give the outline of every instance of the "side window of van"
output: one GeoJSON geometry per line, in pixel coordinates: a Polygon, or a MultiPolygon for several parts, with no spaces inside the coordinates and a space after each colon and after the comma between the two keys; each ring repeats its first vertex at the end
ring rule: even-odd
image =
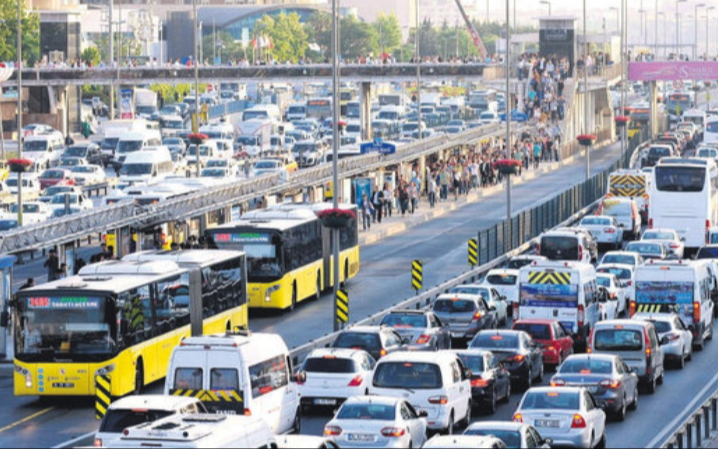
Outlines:
{"type": "Polygon", "coordinates": [[[186,368],[177,368],[175,371],[174,384],[174,388],[177,389],[202,390],[202,386],[203,370],[200,368],[186,368]]]}
{"type": "Polygon", "coordinates": [[[278,356],[273,358],[249,367],[249,374],[251,382],[252,395],[255,399],[273,391],[287,386],[289,379],[285,356],[278,356]]]}

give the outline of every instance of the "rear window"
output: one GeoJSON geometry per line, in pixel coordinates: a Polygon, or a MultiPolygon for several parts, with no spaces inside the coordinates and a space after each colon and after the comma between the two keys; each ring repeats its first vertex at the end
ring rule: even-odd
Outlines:
{"type": "Polygon", "coordinates": [[[393,421],[395,418],[396,412],[395,406],[391,405],[377,404],[347,404],[342,407],[337,416],[337,419],[354,420],[370,420],[393,421]]]}
{"type": "Polygon", "coordinates": [[[215,368],[210,371],[210,389],[215,390],[239,390],[239,382],[237,369],[231,368],[215,368]]]}
{"type": "Polygon", "coordinates": [[[126,428],[149,422],[153,422],[176,413],[170,411],[148,410],[137,411],[117,409],[118,410],[109,410],[102,421],[99,431],[110,433],[120,433],[126,428]]]}
{"type": "Polygon", "coordinates": [[[475,375],[477,375],[481,373],[485,370],[484,357],[483,355],[478,355],[460,354],[459,356],[464,366],[468,369],[475,375]]]}
{"type": "Polygon", "coordinates": [[[487,276],[486,281],[493,285],[508,285],[512,286],[516,285],[517,280],[517,276],[513,275],[503,274],[499,274],[495,275],[491,275],[487,276]]]}
{"type": "Polygon", "coordinates": [[[676,238],[675,237],[672,233],[668,232],[646,232],[643,237],[644,240],[673,240],[676,238]]]}
{"type": "Polygon", "coordinates": [[[515,323],[513,327],[514,330],[519,330],[527,332],[530,335],[536,340],[551,340],[552,338],[550,329],[550,325],[545,324],[519,323],[515,323]]]}
{"type": "MultiPolygon", "coordinates": [[[[701,248],[697,254],[696,259],[709,259],[718,258],[718,248],[713,247],[709,248],[705,247],[706,248],[701,248]]],[[[710,239],[717,239],[718,235],[712,234],[710,239]]]]}
{"type": "Polygon", "coordinates": [[[652,323],[653,323],[656,329],[656,332],[660,334],[665,333],[672,331],[672,329],[670,323],[664,321],[660,321],[648,320],[652,323]]]}
{"type": "Polygon", "coordinates": [[[511,448],[518,448],[522,447],[521,436],[519,432],[507,430],[495,429],[470,429],[464,432],[464,435],[487,436],[491,436],[499,439],[505,443],[506,447],[511,448]]]}
{"type": "Polygon", "coordinates": [[[518,347],[518,336],[514,334],[508,335],[501,335],[493,333],[478,334],[471,344],[471,348],[496,349],[514,349],[518,347]]]}
{"type": "Polygon", "coordinates": [[[529,392],[526,395],[524,400],[519,408],[524,410],[545,409],[578,410],[580,401],[578,392],[563,392],[559,391],[539,392],[529,392]]]}
{"type": "Polygon", "coordinates": [[[636,265],[636,257],[628,255],[612,254],[607,254],[602,260],[601,264],[615,264],[636,265]]]}
{"type": "Polygon", "coordinates": [[[577,260],[579,257],[579,243],[578,238],[574,237],[552,236],[546,236],[541,239],[540,248],[540,255],[545,256],[553,260],[577,260]]]}
{"type": "Polygon", "coordinates": [[[460,287],[455,287],[451,289],[449,293],[456,294],[480,295],[485,298],[488,298],[489,294],[489,290],[485,287],[465,286],[458,286],[460,287]]]}
{"type": "Polygon", "coordinates": [[[354,348],[369,351],[381,348],[381,343],[380,338],[377,334],[346,332],[338,336],[333,346],[337,348],[354,348]]]}
{"type": "Polygon", "coordinates": [[[533,261],[534,260],[526,259],[519,259],[517,260],[512,260],[507,264],[507,268],[512,269],[519,269],[525,266],[530,265],[533,261]]]}
{"type": "Polygon", "coordinates": [[[435,302],[434,307],[434,311],[438,312],[451,313],[465,313],[472,312],[476,310],[476,305],[474,301],[468,300],[456,300],[440,299],[435,302]]]}
{"type": "Polygon", "coordinates": [[[354,373],[356,370],[354,361],[350,359],[338,358],[326,358],[314,357],[306,360],[303,369],[306,373],[328,373],[335,374],[354,373]]]}
{"type": "Polygon", "coordinates": [[[616,202],[605,202],[603,205],[602,213],[606,215],[613,216],[623,216],[632,214],[632,203],[616,202]]]}
{"type": "Polygon", "coordinates": [[[636,242],[632,242],[627,246],[626,250],[632,252],[637,252],[641,254],[655,254],[657,255],[662,253],[661,249],[661,245],[657,244],[651,244],[636,242]]]}
{"type": "Polygon", "coordinates": [[[585,218],[581,221],[581,225],[597,225],[606,226],[611,225],[611,221],[608,219],[603,218],[587,217],[589,218],[585,218]]]}
{"type": "Polygon", "coordinates": [[[580,358],[578,359],[571,359],[564,362],[558,371],[563,374],[571,373],[590,374],[612,374],[612,361],[599,360],[586,358],[580,358]]]}
{"type": "Polygon", "coordinates": [[[651,147],[648,153],[649,157],[663,157],[670,156],[671,152],[668,148],[658,147],[651,147]]]}
{"type": "Polygon", "coordinates": [[[375,388],[419,389],[435,389],[442,388],[443,384],[441,371],[438,365],[431,363],[417,363],[389,362],[378,365],[374,374],[373,380],[373,384],[375,388]]]}
{"type": "Polygon", "coordinates": [[[594,348],[598,351],[640,351],[643,347],[643,336],[641,332],[637,330],[623,329],[602,329],[594,333],[594,348]]]}
{"type": "Polygon", "coordinates": [[[182,389],[199,390],[203,389],[202,383],[203,371],[201,368],[178,368],[175,370],[174,387],[176,389],[182,389]]]}
{"type": "Polygon", "coordinates": [[[660,166],[655,168],[654,180],[659,191],[672,192],[699,192],[703,191],[705,183],[706,171],[705,167],[662,167],[660,166]]]}
{"type": "Polygon", "coordinates": [[[389,314],[382,320],[381,324],[396,328],[423,328],[427,327],[427,318],[423,315],[411,315],[393,314],[389,314]]]}
{"type": "Polygon", "coordinates": [[[605,276],[597,276],[596,280],[598,285],[604,287],[611,287],[611,282],[609,277],[605,276]]]}

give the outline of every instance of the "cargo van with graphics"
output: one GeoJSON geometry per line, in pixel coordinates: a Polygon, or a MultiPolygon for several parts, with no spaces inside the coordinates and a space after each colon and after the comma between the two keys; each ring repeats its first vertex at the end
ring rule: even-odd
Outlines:
{"type": "Polygon", "coordinates": [[[649,313],[669,313],[674,312],[679,315],[683,322],[693,334],[693,346],[697,349],[703,349],[705,339],[711,339],[713,335],[714,304],[711,297],[715,295],[714,282],[709,266],[709,260],[685,261],[651,261],[637,267],[635,274],[635,297],[630,304],[630,316],[638,312],[649,313]]]}
{"type": "Polygon", "coordinates": [[[290,354],[281,335],[241,331],[218,335],[186,338],[172,351],[164,393],[169,395],[198,397],[210,412],[235,415],[256,416],[264,418],[274,433],[279,434],[299,429],[300,424],[299,405],[295,384],[291,382],[292,370],[290,354]]]}
{"type": "Polygon", "coordinates": [[[571,333],[577,349],[584,348],[589,334],[599,317],[599,288],[596,281],[596,273],[594,267],[588,263],[566,262],[535,262],[522,268],[519,273],[519,303],[514,312],[514,319],[551,319],[560,321],[566,330],[571,333]]]}
{"type": "Polygon", "coordinates": [[[640,212],[643,221],[647,221],[648,216],[650,176],[639,170],[618,170],[609,175],[608,193],[605,198],[628,198],[634,200],[640,212]]]}

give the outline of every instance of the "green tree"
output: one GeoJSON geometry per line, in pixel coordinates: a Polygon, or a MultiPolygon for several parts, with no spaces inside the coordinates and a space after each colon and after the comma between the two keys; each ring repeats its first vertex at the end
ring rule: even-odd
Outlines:
{"type": "Polygon", "coordinates": [[[319,11],[315,11],[309,18],[306,24],[309,42],[317,44],[320,48],[322,54],[327,55],[330,53],[331,41],[331,34],[332,26],[331,15],[325,12],[319,11]]]}
{"type": "Polygon", "coordinates": [[[82,52],[81,56],[81,60],[85,61],[85,62],[94,66],[98,65],[101,60],[100,52],[97,47],[92,46],[87,48],[82,52]]]}
{"type": "Polygon", "coordinates": [[[380,52],[391,54],[395,53],[402,46],[402,34],[398,19],[395,14],[386,15],[380,12],[376,20],[372,25],[378,37],[379,49],[380,52]]]}
{"type": "MultiPolygon", "coordinates": [[[[4,20],[4,24],[0,25],[0,60],[13,61],[17,60],[17,10],[18,0],[2,0],[0,3],[0,20],[4,20]]],[[[23,58],[29,65],[33,65],[40,57],[40,48],[39,16],[35,13],[29,13],[26,9],[25,3],[21,2],[21,8],[22,46],[23,58]]]]}
{"type": "Polygon", "coordinates": [[[367,23],[359,20],[352,15],[341,20],[341,54],[344,59],[352,59],[374,53],[377,57],[379,49],[378,34],[373,26],[367,23]]]}
{"type": "MultiPolygon", "coordinates": [[[[121,54],[124,62],[128,56],[140,56],[142,49],[141,45],[137,41],[129,39],[125,36],[118,33],[114,33],[114,57],[116,61],[121,54]]],[[[102,35],[94,42],[100,54],[100,59],[107,64],[110,63],[109,40],[109,35],[102,35]]]]}

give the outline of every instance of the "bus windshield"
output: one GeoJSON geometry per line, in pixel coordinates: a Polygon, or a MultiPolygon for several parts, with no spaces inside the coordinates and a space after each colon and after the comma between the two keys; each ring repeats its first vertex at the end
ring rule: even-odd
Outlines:
{"type": "Polygon", "coordinates": [[[19,325],[16,329],[15,336],[16,356],[31,361],[53,360],[71,355],[81,355],[108,354],[114,352],[117,332],[117,318],[113,301],[107,297],[74,295],[69,291],[67,295],[47,296],[35,296],[23,298],[18,302],[18,311],[19,325]]]}
{"type": "Polygon", "coordinates": [[[659,167],[655,167],[655,179],[656,187],[659,191],[668,192],[702,192],[705,186],[706,169],[699,167],[659,167]]]}
{"type": "Polygon", "coordinates": [[[264,233],[248,232],[244,232],[240,230],[219,230],[214,232],[210,232],[210,237],[213,241],[217,249],[225,250],[244,251],[247,258],[247,269],[249,281],[254,282],[281,277],[282,273],[281,264],[281,252],[277,252],[277,247],[273,242],[272,235],[264,233]]]}

